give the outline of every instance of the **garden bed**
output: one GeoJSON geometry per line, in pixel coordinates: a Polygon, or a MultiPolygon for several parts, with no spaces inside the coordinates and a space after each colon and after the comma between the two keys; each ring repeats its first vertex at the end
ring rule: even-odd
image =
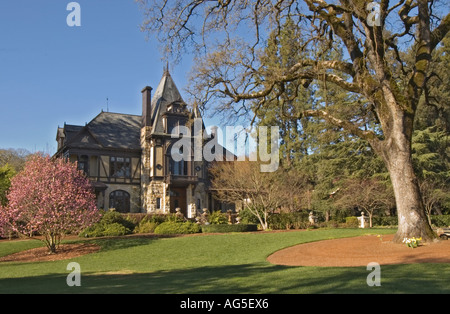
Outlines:
{"type": "Polygon", "coordinates": [[[69,259],[77,257],[96,252],[100,250],[100,246],[90,243],[84,243],[80,244],[63,244],[58,248],[57,253],[53,254],[49,254],[49,251],[47,247],[41,247],[19,252],[2,257],[0,257],[0,262],[29,262],[48,261],[52,261],[69,259]]]}

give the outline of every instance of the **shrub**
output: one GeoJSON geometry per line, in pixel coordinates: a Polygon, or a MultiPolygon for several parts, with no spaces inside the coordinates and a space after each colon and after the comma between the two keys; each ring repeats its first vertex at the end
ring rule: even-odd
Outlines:
{"type": "Polygon", "coordinates": [[[125,227],[124,225],[117,223],[113,223],[111,224],[106,225],[102,226],[105,228],[102,231],[102,236],[122,236],[127,234],[130,233],[130,230],[125,227]]]}
{"type": "Polygon", "coordinates": [[[173,214],[169,215],[161,214],[153,214],[151,215],[146,215],[148,216],[144,219],[147,221],[157,223],[155,224],[160,224],[164,222],[168,221],[173,214]]]}
{"type": "Polygon", "coordinates": [[[91,238],[95,237],[99,237],[103,236],[104,227],[97,224],[96,225],[89,227],[80,232],[79,235],[80,237],[91,238]]]}
{"type": "Polygon", "coordinates": [[[136,226],[134,230],[135,233],[154,233],[155,230],[158,225],[165,222],[171,220],[175,220],[176,222],[176,217],[172,215],[156,214],[145,214],[136,226]]]}
{"type": "Polygon", "coordinates": [[[178,216],[177,214],[171,213],[172,214],[165,215],[165,219],[164,222],[180,222],[180,223],[185,221],[186,220],[182,217],[184,216],[178,216]]]}
{"type": "Polygon", "coordinates": [[[210,224],[228,224],[228,218],[226,214],[221,212],[222,211],[215,211],[209,216],[209,220],[210,224]]]}
{"type": "Polygon", "coordinates": [[[157,234],[190,234],[202,232],[200,226],[196,224],[189,221],[185,222],[168,221],[163,223],[162,223],[155,228],[154,233],[157,234]]]}
{"type": "Polygon", "coordinates": [[[345,227],[352,228],[357,228],[359,224],[358,223],[358,218],[354,216],[350,216],[345,218],[345,227]]]}
{"type": "Polygon", "coordinates": [[[299,211],[297,212],[285,212],[271,215],[268,220],[269,222],[269,228],[274,230],[289,229],[303,229],[309,226],[308,216],[308,212],[304,211],[299,211]]]}
{"type": "Polygon", "coordinates": [[[99,222],[88,228],[80,232],[79,235],[81,237],[91,237],[114,236],[120,236],[132,233],[136,226],[130,221],[124,218],[120,213],[113,211],[106,211],[99,222]]]}
{"type": "Polygon", "coordinates": [[[134,231],[136,233],[153,233],[158,225],[159,225],[159,223],[150,221],[141,221],[138,226],[137,225],[134,231]]]}
{"type": "Polygon", "coordinates": [[[211,224],[209,225],[205,225],[201,226],[201,228],[202,232],[207,233],[219,233],[238,232],[244,232],[257,231],[257,225],[255,224],[233,224],[235,225],[227,224],[211,224]]]}
{"type": "Polygon", "coordinates": [[[244,224],[258,224],[260,223],[257,217],[253,214],[246,208],[241,210],[240,210],[238,214],[240,218],[240,222],[244,224]]]}
{"type": "Polygon", "coordinates": [[[328,220],[330,221],[323,221],[318,223],[317,226],[320,228],[337,228],[339,227],[339,223],[333,220],[328,220]]]}
{"type": "Polygon", "coordinates": [[[123,226],[131,231],[135,228],[135,224],[131,221],[127,219],[125,219],[123,215],[121,213],[114,211],[107,211],[103,216],[100,222],[101,223],[107,225],[117,223],[123,226]]]}
{"type": "Polygon", "coordinates": [[[125,219],[131,222],[136,226],[149,215],[145,213],[128,213],[126,214],[121,214],[125,219]]]}

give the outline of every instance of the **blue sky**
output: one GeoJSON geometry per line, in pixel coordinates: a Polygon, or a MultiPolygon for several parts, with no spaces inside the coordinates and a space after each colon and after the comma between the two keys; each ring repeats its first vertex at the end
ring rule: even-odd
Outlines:
{"type": "MultiPolygon", "coordinates": [[[[70,0],[15,0],[13,1],[0,1],[0,148],[25,148],[32,152],[43,151],[52,154],[56,151],[56,129],[65,123],[83,125],[88,122],[103,110],[107,110],[106,100],[108,97],[109,111],[133,114],[141,114],[141,89],[147,85],[156,88],[162,76],[164,65],[157,42],[153,39],[146,40],[147,35],[139,30],[144,15],[135,0],[77,0],[81,8],[81,27],[69,27],[65,21],[70,12],[65,9],[70,0]]],[[[187,58],[181,64],[171,68],[171,74],[182,94],[186,85],[190,62],[187,58]]]]}

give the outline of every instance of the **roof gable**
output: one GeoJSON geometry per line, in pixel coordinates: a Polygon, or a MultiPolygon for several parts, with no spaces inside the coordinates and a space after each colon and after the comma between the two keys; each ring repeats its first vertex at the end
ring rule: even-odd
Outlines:
{"type": "Polygon", "coordinates": [[[140,142],[141,116],[106,112],[102,112],[98,115],[84,127],[80,126],[65,125],[66,140],[65,145],[72,147],[89,148],[107,148],[116,149],[137,150],[141,150],[140,142]]]}
{"type": "Polygon", "coordinates": [[[95,138],[91,133],[87,127],[82,127],[82,129],[70,139],[67,144],[72,146],[76,146],[82,148],[101,148],[102,146],[95,138]]]}

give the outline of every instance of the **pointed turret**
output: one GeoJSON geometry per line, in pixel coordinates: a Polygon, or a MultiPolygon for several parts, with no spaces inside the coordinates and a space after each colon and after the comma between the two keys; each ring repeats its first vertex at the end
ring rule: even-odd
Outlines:
{"type": "Polygon", "coordinates": [[[167,67],[164,72],[163,76],[157,88],[156,89],[152,99],[152,116],[151,121],[153,122],[152,129],[152,133],[164,133],[164,128],[161,117],[164,114],[168,111],[168,107],[173,104],[184,104],[184,100],[182,98],[180,93],[169,72],[167,67]]]}
{"type": "Polygon", "coordinates": [[[154,105],[153,110],[157,110],[160,106],[166,106],[169,104],[176,102],[183,102],[181,95],[168,70],[166,69],[160,82],[154,94],[152,101],[154,105]]]}

